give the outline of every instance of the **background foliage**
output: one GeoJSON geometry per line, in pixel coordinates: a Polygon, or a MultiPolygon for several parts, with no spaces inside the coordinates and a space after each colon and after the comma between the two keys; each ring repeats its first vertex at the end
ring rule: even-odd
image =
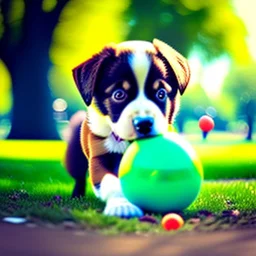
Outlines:
{"type": "Polygon", "coordinates": [[[248,139],[252,138],[255,113],[255,48],[252,43],[255,38],[255,29],[252,25],[254,1],[250,0],[243,1],[219,0],[200,1],[196,0],[125,0],[121,1],[109,0],[94,1],[80,0],[1,0],[0,8],[0,125],[9,120],[13,125],[10,138],[37,138],[58,138],[57,134],[50,134],[53,129],[55,121],[66,121],[76,110],[85,108],[72,79],[71,70],[110,42],[120,42],[126,40],[150,40],[158,38],[170,44],[189,59],[192,71],[192,78],[188,89],[184,96],[180,114],[177,119],[177,127],[180,131],[191,132],[196,131],[196,121],[201,115],[206,113],[212,116],[215,120],[217,130],[243,133],[248,139]],[[50,128],[46,130],[38,120],[38,115],[44,121],[44,114],[50,128]],[[63,99],[62,103],[53,109],[52,104],[54,100],[59,98],[63,99]],[[48,117],[54,113],[55,120],[48,117]],[[32,130],[37,130],[37,136],[32,130]],[[27,130],[22,133],[16,131],[27,130]],[[30,124],[24,127],[24,123],[30,124]],[[24,117],[30,116],[29,120],[24,117]]]}

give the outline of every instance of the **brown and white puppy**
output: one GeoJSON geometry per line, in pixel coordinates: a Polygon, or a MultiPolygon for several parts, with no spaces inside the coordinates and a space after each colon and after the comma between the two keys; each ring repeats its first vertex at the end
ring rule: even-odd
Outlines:
{"type": "Polygon", "coordinates": [[[143,210],[132,204],[124,197],[117,174],[119,164],[123,154],[131,141],[142,137],[153,136],[166,132],[173,121],[178,108],[179,94],[182,95],[188,84],[190,76],[189,66],[185,58],[172,48],[160,40],[154,39],[153,43],[142,41],[129,41],[118,44],[113,44],[105,47],[102,51],[80,65],[73,70],[74,79],[87,107],[87,113],[81,115],[73,129],[66,156],[66,164],[67,168],[76,181],[73,196],[84,196],[85,178],[86,171],[89,167],[89,174],[96,196],[106,202],[104,214],[125,217],[142,216],[143,210]]]}

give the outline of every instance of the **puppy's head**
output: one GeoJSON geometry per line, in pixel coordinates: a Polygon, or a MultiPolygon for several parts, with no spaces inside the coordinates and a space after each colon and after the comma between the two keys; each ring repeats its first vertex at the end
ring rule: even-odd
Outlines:
{"type": "Polygon", "coordinates": [[[178,94],[182,95],[186,88],[189,81],[190,73],[186,59],[171,47],[157,39],[153,39],[153,43],[142,41],[129,41],[114,45],[110,45],[106,47],[99,53],[77,67],[73,71],[73,75],[77,86],[85,102],[88,107],[89,125],[94,134],[105,137],[112,133],[125,140],[132,140],[141,137],[156,135],[162,133],[168,129],[168,124],[171,123],[178,107],[176,103],[178,94]]]}

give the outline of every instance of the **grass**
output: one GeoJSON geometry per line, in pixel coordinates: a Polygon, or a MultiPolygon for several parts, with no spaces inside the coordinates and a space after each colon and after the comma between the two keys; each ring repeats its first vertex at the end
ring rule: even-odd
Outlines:
{"type": "Polygon", "coordinates": [[[62,141],[24,141],[0,140],[0,180],[5,178],[15,180],[21,180],[22,182],[24,176],[26,177],[26,181],[37,181],[53,183],[60,182],[65,183],[72,182],[72,180],[67,173],[64,167],[64,154],[66,146],[66,143],[62,141]]]}
{"type": "Polygon", "coordinates": [[[236,144],[194,144],[194,148],[195,148],[200,158],[204,168],[205,179],[210,179],[214,180],[218,179],[247,178],[256,178],[256,159],[255,154],[256,148],[256,144],[243,142],[242,143],[236,144]]]}
{"type": "MultiPolygon", "coordinates": [[[[159,224],[153,224],[145,222],[141,222],[136,218],[128,220],[105,216],[101,213],[105,205],[97,199],[89,192],[86,198],[74,199],[70,199],[69,195],[72,188],[71,184],[50,184],[26,182],[20,183],[16,182],[12,184],[6,181],[1,181],[0,186],[1,190],[0,197],[0,217],[11,216],[16,216],[25,217],[30,221],[37,223],[39,225],[45,225],[48,223],[52,223],[56,225],[66,225],[72,223],[72,228],[86,230],[92,230],[107,234],[134,233],[152,234],[157,233],[165,233],[160,224],[162,215],[151,215],[159,224]]],[[[256,181],[252,180],[239,180],[233,181],[204,182],[199,198],[187,209],[180,213],[187,222],[181,231],[196,229],[197,230],[211,230],[231,228],[237,228],[247,226],[256,227],[256,181]],[[233,215],[234,210],[238,210],[241,213],[237,216],[233,215]]]]}
{"type": "MultiPolygon", "coordinates": [[[[105,205],[94,197],[89,186],[87,188],[87,198],[69,199],[73,186],[73,181],[66,172],[62,161],[66,145],[64,142],[46,141],[39,142],[31,141],[0,141],[0,218],[7,216],[22,216],[39,225],[45,225],[49,223],[56,225],[62,225],[68,228],[92,230],[107,234],[133,233],[142,234],[148,234],[165,233],[160,224],[162,215],[151,215],[159,224],[154,224],[147,222],[140,222],[137,218],[128,220],[105,216],[101,213],[105,205]]],[[[201,192],[196,201],[187,209],[180,213],[186,221],[184,227],[180,230],[210,230],[245,227],[256,227],[256,179],[246,180],[242,178],[256,178],[256,161],[255,154],[256,144],[235,140],[223,141],[223,137],[216,140],[212,135],[206,143],[195,138],[189,138],[200,157],[204,167],[206,180],[203,184],[201,192]],[[222,180],[225,178],[240,178],[229,180],[222,180]],[[236,215],[239,210],[240,214],[236,215]]]]}
{"type": "MultiPolygon", "coordinates": [[[[70,181],[70,177],[66,173],[63,163],[66,143],[62,141],[10,141],[0,140],[0,179],[2,176],[6,177],[10,176],[16,179],[21,175],[20,168],[28,171],[32,180],[38,178],[43,181],[50,180],[70,181]]],[[[205,141],[200,140],[198,137],[188,137],[199,156],[203,165],[205,179],[209,179],[213,180],[220,179],[243,178],[256,178],[256,159],[255,155],[256,147],[256,142],[246,142],[237,138],[233,140],[233,136],[226,135],[226,141],[223,136],[218,134],[209,136],[209,140],[205,141]]]]}

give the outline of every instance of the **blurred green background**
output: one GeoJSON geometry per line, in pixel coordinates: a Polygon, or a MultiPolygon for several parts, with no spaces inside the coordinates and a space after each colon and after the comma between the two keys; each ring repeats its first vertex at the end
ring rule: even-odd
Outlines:
{"type": "Polygon", "coordinates": [[[256,3],[252,0],[150,0],[102,0],[96,1],[80,0],[1,0],[0,6],[0,138],[48,140],[62,138],[61,130],[74,112],[85,107],[72,79],[71,69],[101,49],[105,44],[127,40],[150,40],[158,38],[171,45],[189,59],[192,71],[191,81],[185,94],[182,98],[181,109],[175,124],[178,130],[192,136],[201,134],[197,122],[204,113],[213,116],[215,123],[215,132],[231,139],[243,139],[252,140],[254,131],[256,102],[256,32],[255,13],[256,3]]]}

